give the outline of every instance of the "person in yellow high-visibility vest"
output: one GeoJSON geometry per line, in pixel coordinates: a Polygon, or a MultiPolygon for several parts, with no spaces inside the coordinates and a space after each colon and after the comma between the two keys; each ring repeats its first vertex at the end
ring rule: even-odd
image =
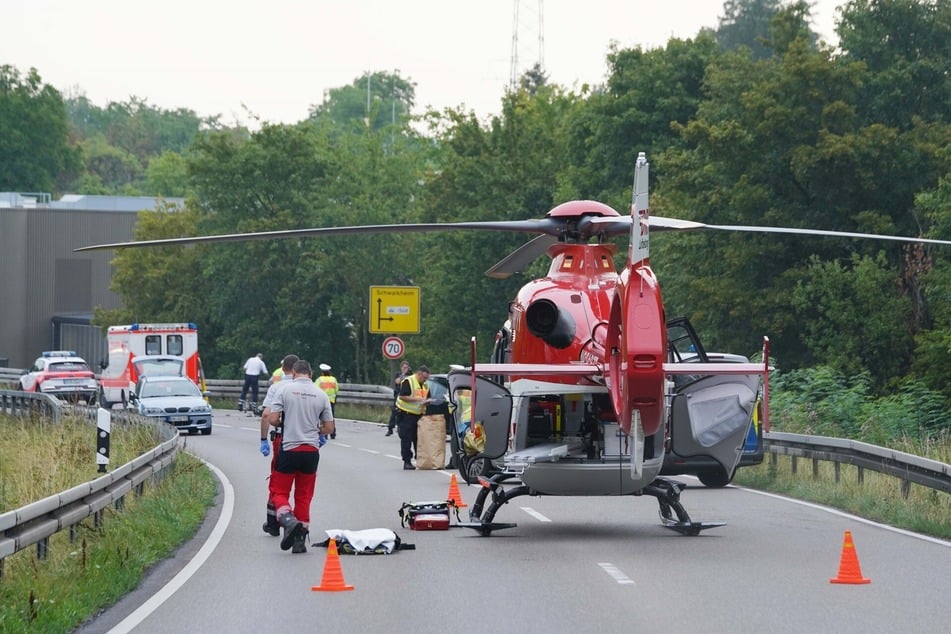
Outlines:
{"type": "Polygon", "coordinates": [[[455,433],[458,435],[463,435],[470,425],[472,416],[471,407],[471,390],[465,389],[461,389],[456,392],[455,397],[457,400],[457,406],[454,417],[456,425],[455,433]]]}
{"type": "MultiPolygon", "coordinates": [[[[332,411],[334,410],[336,398],[339,390],[338,381],[330,372],[331,366],[325,363],[320,363],[319,368],[322,374],[314,381],[317,386],[326,393],[330,401],[332,411]]],[[[330,436],[332,439],[336,439],[336,432],[334,428],[330,436]]]]}
{"type": "Polygon", "coordinates": [[[401,454],[404,470],[412,470],[416,468],[411,461],[415,456],[417,436],[417,423],[425,411],[425,406],[430,403],[427,380],[430,374],[428,367],[422,365],[402,382],[396,402],[396,406],[398,410],[397,428],[401,444],[401,454]]]}

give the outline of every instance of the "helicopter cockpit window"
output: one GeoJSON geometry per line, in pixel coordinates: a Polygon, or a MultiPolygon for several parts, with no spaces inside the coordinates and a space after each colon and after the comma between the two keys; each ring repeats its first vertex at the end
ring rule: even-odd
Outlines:
{"type": "Polygon", "coordinates": [[[707,363],[708,359],[705,351],[699,340],[698,336],[689,321],[683,317],[667,320],[668,355],[671,362],[678,363],[707,363]]]}

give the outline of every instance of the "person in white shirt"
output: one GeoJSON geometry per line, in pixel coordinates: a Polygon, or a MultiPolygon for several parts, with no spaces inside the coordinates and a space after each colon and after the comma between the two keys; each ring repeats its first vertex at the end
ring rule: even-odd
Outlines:
{"type": "MultiPolygon", "coordinates": [[[[294,364],[300,359],[297,355],[289,354],[282,361],[281,367],[272,375],[288,379],[272,383],[267,390],[262,404],[263,410],[260,425],[260,451],[266,457],[271,455],[271,472],[273,473],[281,446],[283,431],[283,423],[271,426],[270,421],[271,404],[274,400],[279,390],[285,388],[293,379],[292,373],[294,364]]],[[[276,510],[269,492],[266,508],[266,521],[263,526],[263,531],[273,536],[280,536],[280,525],[277,521],[276,510]]]]}
{"type": "Polygon", "coordinates": [[[284,526],[284,535],[280,545],[282,550],[290,550],[294,553],[305,553],[310,521],[310,509],[316,482],[320,447],[325,436],[333,433],[335,426],[329,398],[312,380],[312,368],[306,360],[298,360],[293,367],[293,379],[277,391],[271,403],[267,423],[273,426],[283,424],[283,437],[279,453],[269,480],[269,491],[279,525],[284,526]]]}
{"type": "Polygon", "coordinates": [[[258,353],[246,361],[243,367],[244,373],[244,381],[239,402],[239,406],[244,404],[247,393],[250,389],[252,397],[252,406],[249,411],[253,411],[258,401],[259,389],[259,379],[261,374],[267,375],[268,371],[263,359],[263,353],[258,353]]]}

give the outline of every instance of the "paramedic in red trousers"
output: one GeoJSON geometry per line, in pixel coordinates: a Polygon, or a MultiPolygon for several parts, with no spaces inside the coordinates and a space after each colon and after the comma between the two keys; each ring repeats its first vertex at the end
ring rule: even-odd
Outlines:
{"type": "MultiPolygon", "coordinates": [[[[297,355],[289,354],[282,361],[282,366],[275,371],[274,376],[281,377],[287,376],[288,380],[282,382],[278,379],[268,389],[263,402],[263,410],[260,424],[261,440],[260,451],[266,457],[271,454],[271,473],[273,473],[279,451],[282,438],[283,425],[278,425],[272,428],[269,422],[271,411],[270,407],[279,389],[289,384],[294,364],[300,359],[297,355]]],[[[277,521],[275,508],[269,493],[266,509],[266,521],[263,526],[263,531],[273,536],[280,536],[280,526],[277,521]]]]}
{"type": "MultiPolygon", "coordinates": [[[[246,361],[243,367],[244,375],[244,381],[239,401],[239,406],[243,405],[249,388],[252,395],[252,403],[258,404],[259,386],[259,379],[261,374],[268,374],[267,368],[263,361],[263,353],[258,353],[246,361]]],[[[249,409],[253,412],[253,407],[249,409]]]]}
{"type": "Polygon", "coordinates": [[[313,383],[311,366],[306,360],[299,360],[293,365],[292,378],[281,388],[270,405],[269,424],[275,426],[281,422],[282,413],[284,429],[281,446],[270,478],[269,491],[276,510],[278,523],[285,529],[280,545],[282,550],[291,549],[293,553],[305,553],[310,520],[310,508],[316,482],[321,436],[333,433],[334,421],[328,396],[313,383]],[[293,489],[293,508],[290,498],[293,489]]]}
{"type": "MultiPolygon", "coordinates": [[[[327,395],[330,401],[333,413],[338,392],[338,381],[330,372],[331,366],[325,363],[320,363],[319,368],[322,374],[314,381],[327,395]]],[[[336,432],[334,431],[329,438],[336,439],[336,432]]]]}
{"type": "Polygon", "coordinates": [[[422,365],[417,368],[416,372],[406,378],[401,385],[396,404],[398,410],[397,429],[401,444],[401,454],[404,470],[414,470],[415,466],[411,462],[415,455],[417,436],[417,424],[425,410],[425,406],[431,401],[428,397],[429,389],[427,382],[430,372],[427,366],[422,365]]]}

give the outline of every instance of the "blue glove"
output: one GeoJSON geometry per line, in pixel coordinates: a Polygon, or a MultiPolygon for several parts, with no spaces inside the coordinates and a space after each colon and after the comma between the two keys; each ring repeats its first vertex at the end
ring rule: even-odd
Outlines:
{"type": "Polygon", "coordinates": [[[268,440],[265,439],[260,441],[260,450],[262,455],[266,457],[270,455],[271,448],[268,440]]]}
{"type": "Polygon", "coordinates": [[[318,448],[322,447],[327,443],[328,439],[326,435],[321,434],[320,436],[319,434],[318,448]]]}

